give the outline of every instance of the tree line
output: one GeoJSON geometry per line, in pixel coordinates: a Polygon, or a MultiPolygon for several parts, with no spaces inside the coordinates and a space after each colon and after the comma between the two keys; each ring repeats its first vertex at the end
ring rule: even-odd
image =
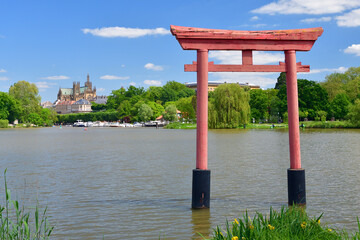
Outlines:
{"type": "MultiPolygon", "coordinates": [[[[16,119],[23,123],[30,123],[50,126],[55,123],[72,123],[79,119],[86,121],[115,121],[132,122],[154,120],[162,114],[165,120],[173,121],[177,120],[177,110],[181,112],[181,121],[196,122],[196,91],[188,88],[183,84],[175,81],[170,81],[160,87],[152,86],[147,89],[140,87],[131,86],[112,91],[106,104],[100,104],[92,103],[92,113],[57,115],[54,110],[41,107],[37,86],[22,80],[11,86],[8,93],[0,92],[0,118],[12,122],[16,119]]],[[[242,87],[237,84],[222,84],[213,92],[209,92],[209,128],[235,128],[251,122],[287,122],[286,73],[281,73],[274,88],[265,90],[259,89],[252,90],[248,87],[242,87]]],[[[360,67],[353,67],[342,73],[334,73],[327,76],[324,82],[317,82],[298,78],[299,115],[300,120],[313,120],[317,121],[336,120],[348,120],[356,124],[360,124],[360,67]]]]}

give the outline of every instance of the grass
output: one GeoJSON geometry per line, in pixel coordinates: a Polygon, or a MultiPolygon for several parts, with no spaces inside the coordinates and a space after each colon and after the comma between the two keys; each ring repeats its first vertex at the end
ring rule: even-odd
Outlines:
{"type": "Polygon", "coordinates": [[[230,223],[227,220],[224,231],[218,225],[214,230],[212,240],[249,240],[254,239],[258,240],[273,239],[283,240],[288,239],[295,240],[336,239],[346,239],[360,240],[360,224],[358,218],[358,231],[350,236],[345,230],[338,231],[320,223],[321,221],[322,213],[319,217],[311,218],[307,215],[305,209],[301,207],[284,207],[278,212],[270,208],[270,215],[267,217],[260,213],[256,213],[252,220],[246,211],[242,219],[236,219],[230,223]]]}
{"type": "Polygon", "coordinates": [[[7,186],[6,175],[6,170],[4,171],[5,189],[5,206],[0,206],[0,238],[5,240],[32,240],[49,239],[54,227],[49,225],[46,214],[47,208],[43,211],[41,216],[37,203],[34,215],[34,222],[31,221],[31,212],[26,212],[24,207],[20,207],[18,201],[11,199],[11,195],[10,191],[7,186]]]}
{"type": "Polygon", "coordinates": [[[356,124],[352,123],[349,121],[323,121],[325,122],[319,121],[307,121],[305,122],[300,122],[300,124],[304,124],[306,128],[360,128],[360,124],[356,124]]]}

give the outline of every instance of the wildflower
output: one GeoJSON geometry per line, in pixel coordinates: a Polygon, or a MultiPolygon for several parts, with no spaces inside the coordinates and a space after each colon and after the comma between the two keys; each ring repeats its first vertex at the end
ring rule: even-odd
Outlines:
{"type": "Polygon", "coordinates": [[[254,229],[254,226],[253,225],[249,225],[249,229],[252,230],[254,229]]]}
{"type": "Polygon", "coordinates": [[[239,223],[237,219],[234,219],[234,224],[235,222],[238,226],[239,224],[239,223]]]}
{"type": "Polygon", "coordinates": [[[238,240],[240,239],[236,236],[233,236],[231,240],[238,240]]]}
{"type": "Polygon", "coordinates": [[[330,228],[326,229],[330,232],[332,232],[332,229],[328,229],[330,228]]]}
{"type": "Polygon", "coordinates": [[[304,229],[305,229],[307,224],[308,223],[304,222],[301,224],[301,228],[304,229]]]}
{"type": "Polygon", "coordinates": [[[321,219],[317,220],[317,223],[320,224],[320,220],[321,219]]]}
{"type": "Polygon", "coordinates": [[[269,224],[268,225],[269,230],[274,230],[275,228],[275,227],[269,224]]]}
{"type": "Polygon", "coordinates": [[[246,240],[246,238],[244,237],[242,237],[242,240],[246,240]]]}

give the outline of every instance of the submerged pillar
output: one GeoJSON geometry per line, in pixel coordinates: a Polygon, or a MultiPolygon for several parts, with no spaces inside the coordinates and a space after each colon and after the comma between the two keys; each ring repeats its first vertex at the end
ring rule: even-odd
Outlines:
{"type": "Polygon", "coordinates": [[[290,163],[290,167],[288,170],[288,201],[289,205],[298,204],[302,205],[306,204],[305,177],[305,170],[301,168],[300,142],[299,119],[298,98],[297,75],[296,53],[295,50],[286,50],[285,53],[286,75],[287,91],[288,115],[289,137],[290,163]]]}
{"type": "Polygon", "coordinates": [[[207,169],[208,155],[208,49],[201,49],[197,51],[197,127],[196,150],[196,169],[193,170],[192,201],[192,208],[210,208],[210,170],[207,169]]]}

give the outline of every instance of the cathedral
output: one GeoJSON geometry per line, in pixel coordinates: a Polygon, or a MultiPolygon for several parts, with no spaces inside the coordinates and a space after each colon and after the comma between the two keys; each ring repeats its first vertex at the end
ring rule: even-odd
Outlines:
{"type": "Polygon", "coordinates": [[[85,99],[89,101],[91,101],[96,98],[96,88],[95,86],[93,90],[92,87],[92,82],[90,82],[89,77],[89,73],[87,76],[87,81],[85,82],[85,86],[80,87],[80,82],[73,82],[73,87],[71,88],[60,88],[58,94],[57,99],[61,101],[77,101],[81,99],[85,99]]]}

